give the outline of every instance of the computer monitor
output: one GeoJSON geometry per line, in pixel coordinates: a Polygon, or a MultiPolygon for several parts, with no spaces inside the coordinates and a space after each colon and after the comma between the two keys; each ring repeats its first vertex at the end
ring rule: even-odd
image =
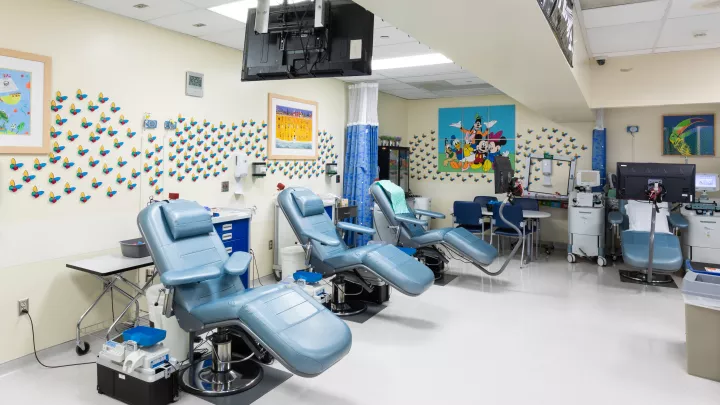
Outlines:
{"type": "Polygon", "coordinates": [[[686,203],[693,202],[695,198],[695,164],[630,163],[626,162],[617,162],[617,169],[618,185],[616,198],[628,200],[647,200],[646,192],[650,184],[660,183],[666,191],[663,201],[671,203],[686,203]]]}
{"type": "Polygon", "coordinates": [[[697,173],[695,177],[695,185],[696,191],[705,192],[715,192],[720,191],[720,183],[718,174],[710,173],[697,173]]]}
{"type": "Polygon", "coordinates": [[[600,175],[600,171],[588,170],[578,170],[576,177],[576,186],[581,187],[595,187],[600,186],[601,182],[600,175]]]}

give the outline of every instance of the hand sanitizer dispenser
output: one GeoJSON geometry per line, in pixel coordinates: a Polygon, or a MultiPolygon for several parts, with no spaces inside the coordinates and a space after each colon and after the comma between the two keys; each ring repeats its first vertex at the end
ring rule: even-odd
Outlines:
{"type": "Polygon", "coordinates": [[[234,157],[234,161],[235,165],[234,169],[235,189],[234,193],[237,195],[243,194],[243,190],[242,183],[244,178],[248,176],[249,168],[249,164],[247,156],[243,154],[236,154],[234,157]]]}
{"type": "Polygon", "coordinates": [[[551,176],[552,172],[552,168],[553,160],[551,159],[544,159],[542,163],[543,183],[544,186],[552,186],[552,180],[551,176]]]}

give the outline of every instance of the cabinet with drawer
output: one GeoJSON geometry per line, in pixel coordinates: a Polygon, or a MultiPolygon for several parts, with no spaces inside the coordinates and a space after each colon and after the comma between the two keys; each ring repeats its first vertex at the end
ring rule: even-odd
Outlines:
{"type": "MultiPolygon", "coordinates": [[[[229,219],[224,222],[222,217],[213,218],[213,224],[216,231],[220,237],[229,255],[237,251],[249,252],[250,244],[250,218],[236,219],[229,219]]],[[[241,280],[247,289],[248,283],[251,268],[246,273],[241,276],[241,280]]]]}
{"type": "Polygon", "coordinates": [[[710,263],[716,263],[718,255],[720,257],[720,216],[713,216],[697,215],[693,212],[684,212],[683,215],[688,220],[689,228],[683,232],[682,242],[686,258],[695,261],[702,261],[710,263]]]}

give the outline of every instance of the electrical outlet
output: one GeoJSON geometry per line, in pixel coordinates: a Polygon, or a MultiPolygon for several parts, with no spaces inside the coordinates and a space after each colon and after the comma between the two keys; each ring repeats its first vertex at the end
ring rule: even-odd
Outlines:
{"type": "Polygon", "coordinates": [[[229,190],[229,181],[223,181],[221,184],[221,192],[228,192],[229,190]]]}
{"type": "Polygon", "coordinates": [[[18,314],[19,316],[23,315],[24,311],[29,313],[29,298],[25,298],[27,299],[18,300],[18,314]]]}
{"type": "Polygon", "coordinates": [[[273,249],[273,240],[269,240],[268,245],[268,249],[271,250],[273,249]]]}

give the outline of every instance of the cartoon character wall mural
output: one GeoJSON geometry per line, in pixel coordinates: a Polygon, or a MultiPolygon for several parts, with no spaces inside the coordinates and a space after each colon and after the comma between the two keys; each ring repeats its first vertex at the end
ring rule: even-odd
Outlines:
{"type": "Polygon", "coordinates": [[[509,157],[513,165],[515,161],[515,106],[511,105],[504,106],[467,107],[455,108],[439,108],[438,133],[438,172],[493,173],[493,163],[496,157],[500,155],[509,157]]]}

